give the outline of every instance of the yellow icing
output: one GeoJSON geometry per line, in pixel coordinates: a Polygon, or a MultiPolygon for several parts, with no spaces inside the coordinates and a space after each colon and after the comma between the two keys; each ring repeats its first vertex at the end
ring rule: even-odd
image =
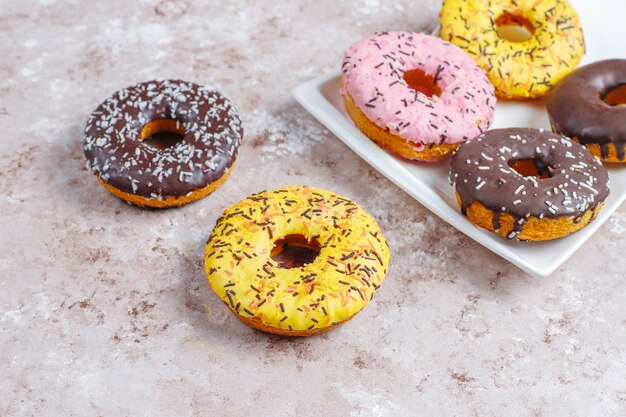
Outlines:
{"type": "Polygon", "coordinates": [[[577,67],[585,52],[583,34],[577,14],[566,0],[444,0],[440,16],[442,38],[455,44],[467,51],[487,73],[496,90],[497,96],[512,98],[528,98],[545,96],[554,85],[577,67]],[[507,13],[525,17],[534,27],[534,33],[531,39],[523,42],[511,42],[504,39],[499,35],[495,22],[501,16],[507,13]]]}
{"type": "Polygon", "coordinates": [[[389,248],[375,220],[354,202],[324,190],[306,187],[288,187],[254,195],[227,209],[218,221],[207,244],[205,254],[205,269],[210,285],[231,311],[246,318],[257,320],[268,326],[289,331],[298,331],[329,327],[353,316],[367,304],[384,278],[388,268],[389,248]],[[314,261],[297,268],[283,268],[270,257],[275,241],[290,235],[301,235],[319,242],[321,249],[314,261]]]}

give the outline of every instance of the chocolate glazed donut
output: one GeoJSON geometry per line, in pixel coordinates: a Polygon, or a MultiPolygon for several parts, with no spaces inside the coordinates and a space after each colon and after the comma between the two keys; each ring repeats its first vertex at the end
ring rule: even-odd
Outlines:
{"type": "Polygon", "coordinates": [[[456,190],[458,201],[464,214],[475,224],[510,239],[529,240],[548,240],[565,236],[584,227],[596,216],[609,193],[608,185],[608,174],[601,162],[580,145],[556,134],[532,129],[499,129],[490,131],[462,145],[452,159],[450,179],[456,190]]]}
{"type": "Polygon", "coordinates": [[[116,196],[136,205],[162,208],[182,205],[206,196],[217,188],[227,177],[236,158],[243,134],[242,125],[235,106],[219,92],[211,88],[184,81],[167,80],[146,82],[118,91],[108,98],[90,115],[85,129],[84,152],[89,166],[104,187],[116,196]],[[177,133],[181,140],[164,145],[153,145],[148,139],[152,134],[165,132],[177,133]]]}
{"type": "MultiPolygon", "coordinates": [[[[551,123],[554,131],[560,134],[565,135],[584,145],[595,155],[608,162],[626,162],[626,106],[619,105],[620,100],[610,100],[611,93],[626,85],[626,61],[617,59],[598,62],[579,68],[556,87],[549,97],[547,107],[551,123]]],[[[626,101],[622,96],[622,103],[626,101]]]]}

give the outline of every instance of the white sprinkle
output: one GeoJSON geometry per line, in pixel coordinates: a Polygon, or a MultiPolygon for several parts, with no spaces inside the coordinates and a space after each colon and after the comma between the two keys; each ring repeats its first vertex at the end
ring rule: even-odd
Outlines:
{"type": "Polygon", "coordinates": [[[583,182],[582,181],[579,185],[589,189],[590,190],[595,194],[598,194],[598,191],[592,187],[587,184],[583,182]]]}

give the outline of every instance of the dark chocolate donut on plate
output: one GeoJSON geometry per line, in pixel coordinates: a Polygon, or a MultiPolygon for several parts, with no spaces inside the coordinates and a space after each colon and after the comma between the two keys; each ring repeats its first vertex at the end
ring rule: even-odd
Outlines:
{"type": "Polygon", "coordinates": [[[462,145],[451,160],[450,180],[455,188],[458,202],[464,214],[475,224],[508,239],[528,240],[549,240],[566,236],[584,227],[597,215],[609,193],[607,171],[600,161],[582,146],[565,137],[546,131],[521,128],[492,130],[462,145]]]}
{"type": "Polygon", "coordinates": [[[243,134],[242,125],[235,106],[219,92],[212,88],[178,80],[144,82],[118,91],[99,105],[89,118],[85,129],[84,150],[89,166],[104,187],[116,196],[136,205],[162,208],[182,205],[206,196],[215,190],[228,176],[236,158],[243,134]],[[154,142],[146,139],[165,132],[177,134],[179,139],[168,143],[154,142]]]}
{"type": "Polygon", "coordinates": [[[626,60],[620,59],[613,59],[594,63],[577,69],[557,86],[548,98],[547,108],[553,130],[558,133],[567,136],[584,145],[595,155],[607,162],[626,162],[626,105],[626,74],[626,60]]]}

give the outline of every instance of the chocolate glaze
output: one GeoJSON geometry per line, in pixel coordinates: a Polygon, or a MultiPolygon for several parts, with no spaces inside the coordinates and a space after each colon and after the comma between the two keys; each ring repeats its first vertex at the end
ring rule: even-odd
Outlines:
{"type": "Polygon", "coordinates": [[[92,171],[106,183],[122,191],[150,198],[185,195],[202,188],[222,177],[234,162],[243,134],[240,118],[234,105],[223,95],[211,88],[177,80],[166,80],[141,83],[115,93],[101,104],[90,116],[85,129],[84,152],[92,171]],[[183,125],[186,133],[182,139],[172,146],[160,149],[141,141],[141,130],[148,123],[158,119],[176,119],[183,125]]]}
{"type": "Polygon", "coordinates": [[[597,144],[601,147],[603,159],[608,157],[608,144],[614,144],[617,151],[618,160],[626,160],[626,106],[610,106],[602,100],[610,91],[626,83],[626,60],[615,59],[598,62],[579,68],[556,87],[548,98],[547,107],[552,126],[555,131],[576,139],[583,144],[597,144]]]}
{"type": "Polygon", "coordinates": [[[452,158],[450,178],[461,200],[463,214],[473,202],[479,202],[494,212],[493,224],[494,230],[500,229],[500,213],[505,212],[518,219],[509,238],[514,238],[521,231],[526,220],[531,216],[539,218],[580,217],[589,209],[593,209],[609,195],[608,182],[608,173],[600,161],[582,146],[556,134],[533,129],[512,128],[492,130],[462,145],[452,158]],[[519,160],[533,160],[538,173],[548,173],[550,178],[525,177],[510,167],[519,160]]]}

